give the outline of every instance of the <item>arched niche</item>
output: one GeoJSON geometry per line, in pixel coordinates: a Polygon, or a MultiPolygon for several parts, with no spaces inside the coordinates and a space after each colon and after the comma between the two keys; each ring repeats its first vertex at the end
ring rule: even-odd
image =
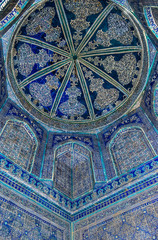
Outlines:
{"type": "Polygon", "coordinates": [[[87,192],[88,192],[93,189],[94,181],[93,169],[92,162],[92,155],[90,150],[84,146],[76,142],[69,142],[64,144],[63,144],[56,148],[55,151],[55,162],[53,178],[54,183],[54,187],[66,195],[71,198],[76,198],[87,192]]]}
{"type": "Polygon", "coordinates": [[[124,128],[118,131],[117,133],[112,140],[110,144],[110,153],[113,160],[114,165],[117,176],[118,175],[128,171],[149,160],[153,158],[156,154],[145,134],[143,130],[141,128],[137,127],[131,127],[129,128],[124,128]]]}
{"type": "Polygon", "coordinates": [[[14,120],[8,120],[2,130],[0,134],[0,153],[1,153],[7,157],[12,160],[17,164],[28,171],[32,170],[33,163],[38,143],[34,134],[30,128],[26,123],[20,121],[14,120]]]}

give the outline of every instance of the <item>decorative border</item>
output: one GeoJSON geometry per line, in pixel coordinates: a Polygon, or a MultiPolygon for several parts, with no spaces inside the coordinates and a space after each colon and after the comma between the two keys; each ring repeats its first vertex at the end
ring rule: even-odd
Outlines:
{"type": "MultiPolygon", "coordinates": [[[[0,31],[4,30],[21,12],[29,1],[30,0],[19,0],[15,7],[13,8],[11,12],[0,21],[0,31]]],[[[121,5],[122,6],[127,8],[127,6],[130,11],[129,4],[128,6],[126,0],[113,0],[113,2],[114,2],[121,5]]],[[[3,9],[9,1],[10,0],[4,0],[0,6],[0,11],[4,10],[3,9]]]]}
{"type": "Polygon", "coordinates": [[[152,12],[152,7],[144,7],[144,13],[147,24],[158,40],[158,27],[156,23],[155,22],[152,12]]]}
{"type": "Polygon", "coordinates": [[[3,0],[0,5],[0,11],[4,10],[3,9],[10,0],[3,0]]]}
{"type": "Polygon", "coordinates": [[[110,181],[103,186],[95,190],[91,193],[80,198],[76,200],[72,201],[53,189],[48,186],[30,174],[14,164],[9,160],[0,155],[1,176],[0,179],[1,181],[24,194],[42,205],[48,208],[53,212],[57,213],[65,218],[70,221],[74,220],[73,221],[98,210],[99,209],[109,205],[116,202],[121,199],[126,198],[127,196],[144,189],[148,186],[152,185],[158,182],[158,172],[155,176],[151,176],[144,180],[139,181],[133,185],[126,187],[127,184],[143,176],[153,171],[158,169],[158,157],[151,160],[137,168],[138,169],[133,170],[126,174],[124,174],[110,181]],[[22,178],[20,179],[28,184],[21,183],[17,180],[14,180],[15,176],[22,178]],[[87,209],[79,210],[82,207],[86,208],[86,204],[90,204],[91,201],[93,205],[87,209]],[[105,200],[98,201],[101,196],[105,200]],[[115,194],[109,195],[110,192],[116,192],[115,194]],[[109,196],[108,198],[104,198],[107,193],[109,196]],[[9,175],[10,172],[13,175],[9,175]],[[144,183],[148,182],[147,185],[144,183]],[[30,188],[32,185],[33,189],[30,188]],[[124,186],[121,190],[120,188],[124,186]],[[53,202],[56,201],[56,204],[53,202]],[[76,213],[73,212],[76,211],[76,213]]]}
{"type": "Polygon", "coordinates": [[[123,190],[118,193],[112,195],[101,201],[93,206],[92,206],[85,210],[78,212],[80,213],[73,214],[73,221],[75,221],[86,216],[95,212],[118,202],[124,199],[125,198],[129,197],[138,192],[144,190],[149,187],[158,183],[158,173],[153,176],[141,181],[133,186],[131,186],[123,190]]]}
{"type": "Polygon", "coordinates": [[[51,203],[46,199],[40,196],[38,196],[34,193],[16,183],[11,178],[11,177],[6,176],[8,175],[4,173],[0,174],[0,179],[3,183],[8,185],[16,190],[20,191],[23,195],[25,194],[26,196],[32,198],[30,199],[34,200],[45,208],[46,208],[57,214],[61,216],[67,220],[72,222],[78,220],[95,212],[109,206],[118,202],[137,193],[155,185],[158,183],[158,173],[153,176],[150,177],[145,180],[143,180],[136,184],[135,185],[123,190],[118,193],[114,194],[111,196],[88,208],[82,211],[78,212],[74,214],[66,213],[61,210],[57,207],[55,207],[53,203],[51,203]]]}
{"type": "Polygon", "coordinates": [[[6,28],[17,16],[18,18],[18,16],[27,4],[30,1],[28,0],[19,0],[15,7],[13,8],[11,12],[0,21],[0,32],[6,28]]]}

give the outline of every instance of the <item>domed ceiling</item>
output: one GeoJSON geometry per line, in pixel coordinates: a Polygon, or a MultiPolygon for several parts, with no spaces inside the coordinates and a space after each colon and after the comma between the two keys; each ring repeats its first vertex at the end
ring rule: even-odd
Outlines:
{"type": "Polygon", "coordinates": [[[149,0],[143,5],[144,0],[44,0],[5,0],[9,6],[10,1],[16,3],[9,15],[2,12],[3,18],[0,22],[0,172],[0,214],[1,218],[0,239],[55,239],[60,240],[133,239],[157,239],[158,205],[158,76],[158,46],[154,32],[157,12],[149,0]]]}
{"type": "Polygon", "coordinates": [[[11,84],[16,94],[25,108],[39,119],[51,126],[63,129],[75,130],[96,128],[108,124],[120,117],[131,108],[137,98],[144,88],[148,68],[146,40],[143,31],[138,23],[131,14],[126,15],[124,11],[113,3],[108,1],[96,0],[78,1],[67,0],[63,1],[48,1],[41,3],[24,16],[13,35],[8,56],[8,68],[11,84]]]}

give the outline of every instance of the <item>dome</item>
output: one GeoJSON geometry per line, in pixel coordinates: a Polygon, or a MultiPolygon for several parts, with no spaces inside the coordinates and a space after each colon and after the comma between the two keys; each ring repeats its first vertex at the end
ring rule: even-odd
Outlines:
{"type": "Polygon", "coordinates": [[[157,239],[158,201],[158,73],[158,20],[157,15],[158,1],[132,0],[0,0],[0,8],[2,13],[0,19],[0,154],[0,210],[1,216],[0,239],[65,240],[99,240],[125,239],[130,240],[157,239]]]}
{"type": "Polygon", "coordinates": [[[50,126],[60,129],[77,130],[88,130],[104,126],[114,121],[130,110],[146,84],[146,77],[148,69],[148,62],[144,58],[147,54],[147,49],[145,35],[137,20],[129,13],[128,15],[123,9],[108,1],[75,1],[65,0],[62,5],[53,1],[48,1],[39,4],[32,8],[21,20],[13,34],[8,57],[8,68],[11,84],[22,105],[32,114],[37,118],[50,126]]]}

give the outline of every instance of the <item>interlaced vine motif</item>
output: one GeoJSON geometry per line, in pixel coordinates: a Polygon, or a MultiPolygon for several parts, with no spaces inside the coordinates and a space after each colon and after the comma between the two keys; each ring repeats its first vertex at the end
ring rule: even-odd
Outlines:
{"type": "Polygon", "coordinates": [[[93,124],[96,119],[100,118],[98,122],[102,120],[102,115],[110,119],[110,114],[115,113],[117,108],[126,103],[139,80],[142,67],[141,54],[142,49],[140,45],[140,41],[137,35],[135,26],[125,14],[112,3],[107,0],[104,5],[100,0],[57,0],[53,1],[47,1],[36,8],[24,21],[21,28],[17,30],[12,53],[15,81],[23,95],[35,109],[44,114],[42,119],[48,116],[54,124],[64,124],[69,120],[87,120],[86,124],[93,124]],[[56,123],[55,117],[64,121],[56,123]]]}
{"type": "Polygon", "coordinates": [[[112,103],[116,102],[119,96],[119,92],[118,90],[114,88],[106,89],[103,86],[103,85],[105,82],[103,79],[99,78],[95,78],[92,72],[87,69],[88,68],[83,67],[84,73],[85,73],[85,77],[90,80],[90,91],[93,92],[95,91],[97,94],[96,98],[94,102],[94,106],[97,110],[101,110],[105,109],[105,107],[112,103]]]}
{"type": "Polygon", "coordinates": [[[45,36],[46,41],[50,42],[58,40],[60,36],[61,32],[61,29],[58,25],[55,29],[51,24],[52,20],[55,16],[55,9],[51,7],[45,7],[47,8],[43,8],[34,18],[34,14],[33,13],[32,17],[28,23],[26,29],[27,34],[31,35],[35,35],[41,32],[47,33],[46,34],[46,38],[45,36]]]}
{"type": "Polygon", "coordinates": [[[77,118],[81,119],[81,117],[86,111],[86,109],[84,105],[79,102],[77,98],[81,96],[81,94],[82,94],[80,89],[76,87],[76,86],[78,82],[78,78],[74,75],[70,78],[71,83],[71,87],[66,90],[66,94],[69,97],[67,101],[63,103],[59,106],[59,110],[64,114],[64,119],[67,115],[68,116],[72,119],[74,119],[74,117],[79,117],[77,118]]]}
{"type": "Polygon", "coordinates": [[[103,8],[101,3],[97,0],[92,0],[94,1],[89,0],[85,0],[79,1],[80,0],[75,1],[71,0],[66,0],[65,4],[65,8],[69,11],[71,11],[74,15],[75,13],[75,20],[71,20],[71,22],[70,23],[72,28],[76,30],[75,35],[74,33],[73,38],[75,41],[75,45],[76,47],[81,39],[82,41],[83,36],[82,35],[82,31],[90,27],[90,22],[87,21],[87,17],[93,14],[96,14],[100,12],[103,8]]]}
{"type": "Polygon", "coordinates": [[[135,55],[131,53],[123,56],[120,61],[115,61],[115,57],[112,55],[111,55],[107,57],[103,60],[101,58],[97,57],[93,58],[89,57],[88,59],[89,61],[94,63],[97,66],[103,66],[105,71],[108,73],[112,73],[113,69],[114,70],[117,72],[119,81],[122,85],[126,85],[130,83],[132,81],[133,83],[137,82],[137,78],[139,73],[140,63],[140,61],[137,62],[136,57],[134,56],[135,55]]]}

